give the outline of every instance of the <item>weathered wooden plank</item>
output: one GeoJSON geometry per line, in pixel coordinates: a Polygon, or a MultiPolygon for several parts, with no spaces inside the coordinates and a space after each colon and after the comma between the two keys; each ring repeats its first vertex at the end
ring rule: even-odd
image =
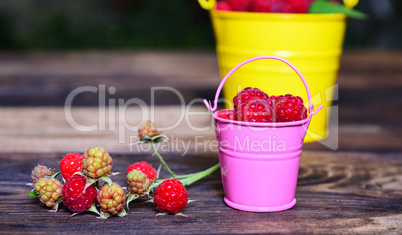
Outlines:
{"type": "MultiPolygon", "coordinates": [[[[189,198],[199,200],[188,205],[183,212],[191,218],[168,216],[155,216],[157,212],[152,204],[144,204],[134,203],[130,204],[131,213],[125,218],[114,217],[104,221],[97,220],[95,215],[88,213],[65,220],[71,214],[63,205],[57,213],[48,213],[47,209],[38,205],[38,200],[25,195],[31,188],[23,184],[28,181],[31,168],[37,163],[44,163],[57,168],[61,153],[35,154],[0,154],[0,184],[1,188],[0,201],[0,226],[4,232],[47,233],[53,232],[96,233],[122,232],[127,233],[166,233],[170,234],[189,233],[203,234],[212,233],[216,234],[239,233],[300,233],[306,234],[339,233],[376,233],[398,234],[402,226],[402,170],[402,161],[401,154],[381,154],[350,152],[305,151],[302,156],[301,166],[296,197],[298,201],[295,207],[286,211],[274,213],[255,213],[239,211],[226,206],[223,201],[223,192],[219,172],[216,172],[202,180],[188,187],[189,198]]],[[[183,157],[173,154],[165,155],[165,159],[176,173],[183,174],[202,170],[218,162],[217,154],[213,153],[201,155],[194,154],[183,157]]],[[[124,172],[128,164],[145,159],[155,166],[158,158],[145,155],[113,154],[114,170],[124,172]]],[[[114,181],[124,185],[124,174],[113,177],[114,181]]]]}
{"type": "MultiPolygon", "coordinates": [[[[137,52],[98,52],[62,53],[0,54],[0,106],[39,106],[62,106],[69,93],[77,87],[86,86],[98,87],[101,83],[107,88],[111,87],[115,88],[115,93],[109,97],[129,99],[137,96],[147,103],[151,102],[149,87],[155,86],[166,86],[175,88],[182,93],[186,103],[197,97],[212,98],[219,81],[219,77],[216,55],[213,51],[203,52],[165,52],[139,51],[137,52]]],[[[340,89],[350,88],[360,90],[364,88],[373,89],[390,88],[399,89],[402,85],[401,73],[402,63],[401,52],[364,51],[346,51],[342,57],[338,79],[340,89]]],[[[76,98],[76,105],[86,106],[98,104],[97,95],[89,93],[84,93],[76,98]]],[[[157,104],[176,104],[175,95],[170,92],[159,91],[158,95],[157,104]]],[[[359,97],[358,102],[365,101],[359,97]]],[[[382,97],[379,93],[376,97],[382,97]]]]}
{"type": "MultiPolygon", "coordinates": [[[[67,121],[68,116],[63,108],[65,100],[70,91],[80,86],[92,86],[100,88],[99,84],[115,88],[117,93],[105,95],[106,101],[122,99],[126,101],[134,97],[143,99],[148,109],[155,111],[155,121],[160,129],[174,125],[174,129],[162,130],[172,141],[160,148],[174,170],[182,174],[203,170],[219,161],[211,143],[215,138],[210,116],[201,104],[183,112],[190,115],[181,119],[182,110],[178,105],[179,100],[167,92],[158,94],[156,102],[157,106],[151,107],[149,87],[157,85],[173,87],[181,93],[186,103],[196,98],[213,98],[218,79],[215,54],[211,52],[205,53],[136,52],[130,53],[99,52],[89,53],[76,53],[0,54],[0,105],[21,107],[0,107],[0,226],[3,232],[45,233],[66,232],[90,232],[105,233],[117,231],[128,233],[257,233],[327,233],[398,234],[402,228],[402,164],[401,159],[402,127],[398,125],[402,106],[401,79],[402,58],[399,52],[346,52],[342,58],[339,76],[339,99],[334,103],[339,107],[338,121],[330,125],[333,134],[322,143],[304,144],[296,198],[299,202],[291,210],[275,213],[253,213],[237,211],[226,206],[223,202],[223,190],[218,172],[187,188],[191,199],[199,199],[184,210],[191,219],[169,216],[155,218],[156,211],[152,204],[134,204],[130,206],[132,212],[126,218],[113,218],[100,222],[91,213],[65,220],[71,213],[63,206],[58,214],[48,213],[36,200],[25,195],[30,188],[26,184],[31,168],[38,163],[44,163],[56,169],[63,154],[74,151],[83,152],[89,147],[99,145],[105,147],[114,156],[114,171],[124,172],[127,165],[136,161],[147,160],[157,166],[157,161],[148,149],[131,149],[126,145],[136,139],[136,129],[147,111],[131,106],[121,111],[107,108],[103,114],[97,106],[99,100],[96,94],[81,95],[75,103],[87,106],[73,109],[71,115],[76,123],[87,126],[98,125],[95,131],[83,131],[67,121]],[[56,107],[24,107],[20,105],[37,106],[60,106],[56,107]],[[192,115],[192,112],[205,112],[206,115],[192,115]],[[159,106],[173,103],[175,106],[159,106]]],[[[124,174],[113,177],[116,182],[124,185],[124,174]]]]}
{"type": "MultiPolygon", "coordinates": [[[[64,152],[73,151],[84,152],[88,147],[98,145],[103,146],[111,152],[136,152],[136,148],[129,148],[127,144],[137,141],[137,129],[141,122],[145,121],[143,115],[144,111],[137,107],[130,107],[119,112],[116,107],[113,116],[107,108],[104,115],[97,107],[74,108],[71,113],[71,118],[67,117],[64,108],[21,108],[0,108],[1,119],[0,126],[0,152],[49,152],[60,151],[64,152]],[[77,125],[89,127],[96,124],[96,129],[88,131],[82,131],[77,125]]],[[[357,110],[353,109],[340,109],[340,113],[350,116],[345,120],[330,126],[331,131],[329,137],[321,143],[305,144],[304,149],[326,150],[393,151],[400,151],[402,140],[402,127],[394,124],[399,116],[395,115],[384,114],[383,119],[377,118],[381,121],[357,122],[368,117],[376,117],[381,115],[374,107],[370,113],[360,112],[361,116],[354,114],[357,110]]],[[[155,111],[154,121],[171,140],[163,149],[178,152],[206,152],[216,149],[216,139],[211,116],[203,106],[195,106],[190,109],[174,106],[148,107],[155,111]]]]}
{"type": "MultiPolygon", "coordinates": [[[[151,103],[150,87],[171,87],[179,91],[187,102],[202,95],[211,93],[217,87],[216,83],[219,79],[216,57],[212,52],[140,52],[128,53],[103,52],[83,53],[68,53],[10,54],[0,55],[0,105],[13,106],[17,105],[34,106],[62,106],[69,93],[80,86],[89,86],[97,88],[103,84],[107,89],[112,87],[115,91],[112,95],[106,93],[110,98],[127,100],[136,97],[147,103],[151,103]]],[[[98,95],[90,92],[83,93],[76,97],[74,104],[79,106],[98,105],[98,95]]],[[[174,104],[179,101],[176,94],[171,91],[165,91],[157,90],[155,102],[162,104],[174,104]]]]}

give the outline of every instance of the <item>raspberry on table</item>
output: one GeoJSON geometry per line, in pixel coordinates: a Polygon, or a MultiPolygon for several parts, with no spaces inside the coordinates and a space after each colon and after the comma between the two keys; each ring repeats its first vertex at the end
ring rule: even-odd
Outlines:
{"type": "Polygon", "coordinates": [[[103,148],[99,147],[95,147],[87,150],[88,151],[83,154],[82,169],[83,173],[88,177],[93,179],[97,179],[104,176],[108,176],[111,172],[112,166],[112,159],[109,154],[109,153],[104,150],[103,148]]]}
{"type": "Polygon", "coordinates": [[[96,200],[97,195],[97,191],[94,184],[91,185],[85,189],[86,181],[85,177],[78,175],[74,175],[68,179],[64,185],[62,190],[62,194],[63,202],[67,208],[76,213],[81,213],[86,211],[96,200]]]}
{"type": "Polygon", "coordinates": [[[130,194],[134,194],[139,196],[143,196],[144,195],[149,191],[149,187],[153,182],[154,180],[149,179],[146,174],[141,171],[142,170],[133,169],[126,175],[127,189],[128,193],[130,194]]]}
{"type": "Polygon", "coordinates": [[[60,181],[54,178],[46,177],[42,177],[44,178],[39,179],[34,186],[36,192],[41,202],[42,203],[48,207],[52,207],[53,209],[57,210],[57,205],[61,200],[62,196],[61,198],[62,188],[63,186],[60,181]]]}
{"type": "Polygon", "coordinates": [[[175,179],[167,179],[160,184],[154,191],[154,201],[157,207],[160,212],[167,212],[175,214],[180,212],[184,209],[187,204],[188,200],[188,195],[186,190],[183,184],[179,180],[175,179]]]}
{"type": "Polygon", "coordinates": [[[303,120],[303,119],[307,118],[307,110],[303,103],[303,99],[302,98],[298,96],[294,96],[290,94],[286,94],[285,96],[279,96],[275,97],[273,108],[276,115],[276,121],[279,122],[287,122],[303,120]]]}
{"type": "Polygon", "coordinates": [[[105,183],[99,191],[97,198],[98,201],[103,212],[110,215],[116,215],[120,213],[120,212],[124,212],[124,216],[126,214],[124,210],[124,206],[126,201],[126,196],[124,191],[123,188],[119,185],[115,183],[109,184],[110,183],[105,183]]]}
{"type": "Polygon", "coordinates": [[[77,153],[69,153],[61,160],[60,165],[61,174],[64,180],[68,180],[73,174],[82,170],[82,163],[83,157],[81,154],[77,153]]]}
{"type": "Polygon", "coordinates": [[[161,134],[157,129],[155,124],[152,121],[148,120],[140,125],[139,130],[138,128],[139,139],[143,140],[145,136],[151,137],[151,138],[153,137],[161,134]]]}
{"type": "Polygon", "coordinates": [[[155,180],[157,177],[157,173],[155,169],[148,163],[144,161],[140,161],[142,162],[137,162],[133,164],[129,165],[129,166],[127,169],[126,175],[130,172],[135,169],[138,170],[142,171],[150,180],[155,180]]]}
{"type": "Polygon", "coordinates": [[[38,165],[32,170],[31,175],[32,184],[34,185],[42,178],[53,175],[54,173],[54,171],[50,168],[47,167],[43,165],[38,165]]]}
{"type": "Polygon", "coordinates": [[[275,122],[275,116],[272,108],[270,104],[271,103],[264,99],[255,98],[252,98],[252,99],[246,102],[240,104],[236,111],[236,118],[238,121],[255,122],[275,122]]]}

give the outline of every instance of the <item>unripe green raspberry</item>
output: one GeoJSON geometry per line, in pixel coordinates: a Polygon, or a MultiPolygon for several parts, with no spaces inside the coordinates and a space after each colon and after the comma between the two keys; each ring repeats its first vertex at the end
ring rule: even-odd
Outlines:
{"type": "Polygon", "coordinates": [[[118,214],[124,210],[124,206],[126,201],[126,196],[124,191],[122,187],[116,183],[112,183],[112,185],[108,184],[110,183],[105,183],[98,193],[97,199],[100,205],[102,211],[111,215],[115,215],[118,214]]]}
{"type": "Polygon", "coordinates": [[[158,132],[155,125],[152,121],[148,120],[140,126],[138,130],[139,136],[139,137],[142,141],[144,135],[145,135],[152,138],[152,137],[160,134],[160,132],[158,132]]]}
{"type": "Polygon", "coordinates": [[[50,168],[45,167],[47,166],[41,165],[37,165],[32,171],[31,175],[31,179],[34,185],[42,178],[47,177],[45,176],[50,176],[54,174],[53,170],[50,168]]]}
{"type": "Polygon", "coordinates": [[[50,207],[55,208],[56,204],[60,202],[62,199],[61,195],[62,193],[62,186],[61,182],[54,178],[45,177],[40,179],[39,180],[34,186],[36,192],[41,202],[42,203],[48,207],[50,207]]]}
{"type": "Polygon", "coordinates": [[[148,179],[146,174],[141,171],[137,170],[132,170],[127,174],[126,179],[127,185],[127,189],[130,194],[135,194],[140,196],[145,195],[148,191],[149,186],[153,183],[153,180],[148,179]]]}
{"type": "Polygon", "coordinates": [[[84,154],[83,157],[82,165],[83,173],[88,177],[93,179],[97,179],[104,176],[108,176],[111,172],[112,166],[112,159],[109,154],[103,148],[99,147],[89,148],[84,154]]]}

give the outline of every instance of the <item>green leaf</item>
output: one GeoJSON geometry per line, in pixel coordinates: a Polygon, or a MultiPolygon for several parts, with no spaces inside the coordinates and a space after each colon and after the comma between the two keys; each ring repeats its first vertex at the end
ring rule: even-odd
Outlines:
{"type": "Polygon", "coordinates": [[[61,172],[62,171],[60,171],[55,173],[51,176],[49,177],[51,178],[57,178],[59,174],[60,176],[61,172]]]}
{"type": "Polygon", "coordinates": [[[112,185],[112,181],[110,177],[108,176],[105,176],[101,177],[101,180],[106,182],[107,183],[111,186],[112,185]]]}
{"type": "Polygon", "coordinates": [[[181,212],[177,212],[179,213],[175,213],[175,216],[181,216],[186,218],[190,218],[189,217],[181,212]]]}
{"type": "Polygon", "coordinates": [[[168,213],[166,212],[160,212],[155,216],[161,216],[168,215],[168,213]]]}
{"type": "Polygon", "coordinates": [[[102,210],[100,214],[102,214],[98,217],[96,218],[101,219],[108,219],[110,216],[110,214],[103,211],[102,210]]]}
{"type": "Polygon", "coordinates": [[[35,197],[35,198],[38,197],[37,192],[36,194],[35,190],[32,190],[31,192],[27,194],[28,196],[35,197]]]}
{"type": "Polygon", "coordinates": [[[90,206],[91,207],[87,209],[87,211],[96,213],[97,214],[100,216],[101,216],[101,214],[97,209],[94,203],[90,206]]]}
{"type": "Polygon", "coordinates": [[[326,0],[318,0],[313,2],[310,8],[309,13],[342,13],[350,17],[360,19],[364,19],[368,18],[368,15],[357,10],[351,9],[346,8],[344,5],[340,4],[333,3],[326,0]]]}
{"type": "Polygon", "coordinates": [[[129,210],[129,203],[134,200],[140,197],[139,195],[135,194],[129,194],[125,197],[127,197],[126,204],[126,205],[129,210]]]}
{"type": "Polygon", "coordinates": [[[123,209],[122,211],[117,214],[119,217],[123,217],[127,216],[127,212],[123,209]]]}
{"type": "Polygon", "coordinates": [[[209,175],[215,171],[215,170],[219,169],[220,165],[220,163],[218,163],[213,166],[203,171],[196,173],[187,175],[190,177],[184,179],[180,179],[180,183],[181,181],[184,186],[187,186],[209,175]]]}

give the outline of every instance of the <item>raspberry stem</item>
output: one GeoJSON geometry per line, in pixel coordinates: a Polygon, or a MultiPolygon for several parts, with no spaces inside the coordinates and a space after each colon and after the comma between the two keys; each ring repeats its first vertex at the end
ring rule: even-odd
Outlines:
{"type": "MultiPolygon", "coordinates": [[[[184,175],[177,175],[175,178],[179,179],[185,187],[195,182],[212,173],[220,167],[220,163],[217,163],[217,164],[203,171],[195,173],[184,175]]],[[[166,179],[158,179],[160,180],[156,180],[155,183],[149,188],[155,188],[166,179]]]]}
{"type": "Polygon", "coordinates": [[[153,141],[150,141],[151,146],[155,153],[158,157],[160,161],[166,170],[175,178],[177,178],[177,175],[169,168],[167,164],[163,159],[162,157],[158,152],[155,146],[153,141]]]}
{"type": "Polygon", "coordinates": [[[184,176],[188,176],[187,178],[180,180],[183,184],[185,186],[189,185],[202,178],[206,176],[207,176],[212,173],[220,167],[220,163],[217,163],[217,164],[203,171],[196,173],[186,175],[184,176]]]}

